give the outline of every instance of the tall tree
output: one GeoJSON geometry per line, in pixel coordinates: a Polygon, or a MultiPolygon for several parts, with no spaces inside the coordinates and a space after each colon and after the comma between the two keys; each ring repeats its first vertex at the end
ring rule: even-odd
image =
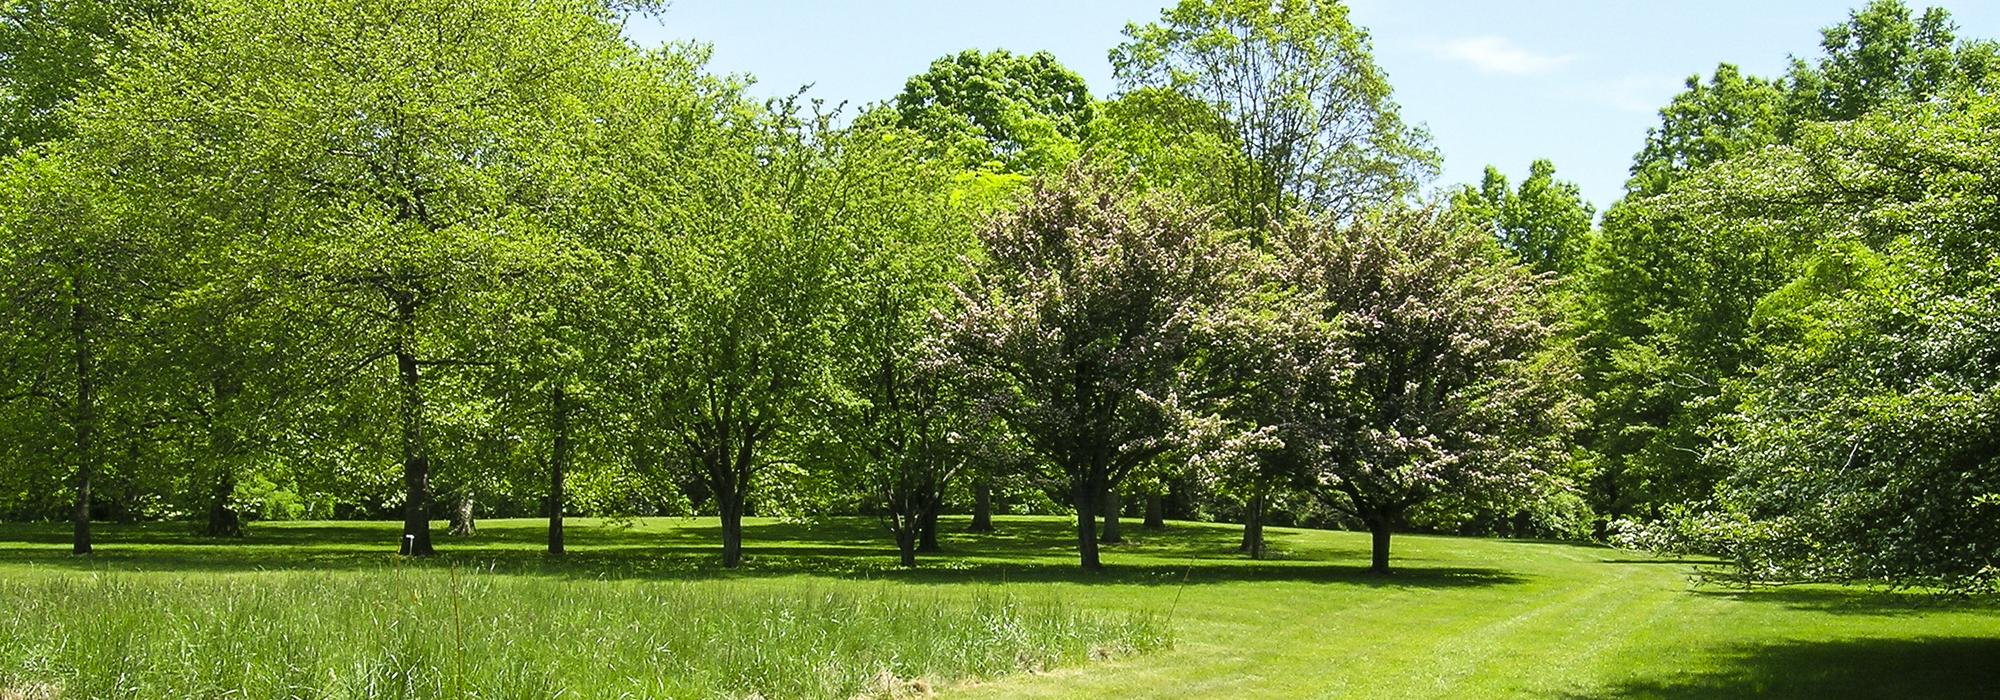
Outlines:
{"type": "Polygon", "coordinates": [[[1646,196],[1662,193],[1672,182],[1690,172],[1740,154],[1778,142],[1786,121],[1783,90],[1777,82],[1743,74],[1734,64],[1720,64],[1705,84],[1698,75],[1687,78],[1686,88],[1659,111],[1660,124],[1649,128],[1643,149],[1634,159],[1626,189],[1631,195],[1646,196]]]}
{"type": "Polygon", "coordinates": [[[104,475],[114,445],[132,439],[108,429],[126,422],[114,419],[136,409],[134,368],[142,345],[137,326],[160,306],[168,291],[155,283],[165,246],[147,227],[126,225],[120,215],[128,206],[116,192],[102,186],[106,173],[97,162],[62,149],[29,151],[4,162],[0,187],[0,293],[7,302],[0,305],[0,375],[0,400],[7,404],[10,462],[26,468],[38,464],[66,470],[71,489],[72,553],[92,553],[91,524],[95,486],[104,475]]]}
{"type": "Polygon", "coordinates": [[[1176,428],[1190,412],[1183,402],[1189,361],[1197,349],[1192,335],[1202,314],[1227,295],[1231,278],[1246,261],[1242,249],[1219,243],[1198,211],[1167,197],[1131,195],[1127,184],[1078,164],[1060,179],[1038,183],[1030,201],[981,232],[989,256],[958,292],[964,309],[952,322],[953,352],[977,381],[988,383],[992,407],[1045,461],[1076,507],[1079,556],[1084,569],[1100,569],[1096,521],[1104,496],[1130,473],[1175,445],[1176,428]]]}
{"type": "Polygon", "coordinates": [[[987,52],[968,50],[933,61],[925,72],[909,78],[893,104],[898,125],[919,132],[950,149],[969,168],[996,168],[1005,172],[1036,172],[1059,168],[1072,159],[1095,115],[1095,104],[1083,79],[1046,52],[1020,55],[1003,50],[987,52]]]}
{"type": "Polygon", "coordinates": [[[1862,580],[1990,592],[2000,581],[1993,566],[2000,544],[1992,509],[2000,503],[2000,433],[1991,419],[2000,371],[1995,242],[2000,220],[1986,203],[2000,190],[1995,178],[2000,101],[1969,91],[1932,104],[1891,106],[1852,122],[1804,125],[1792,145],[1725,162],[1675,188],[1660,204],[1725,236],[1786,238],[1807,246],[1756,303],[1750,319],[1753,363],[1724,387],[1729,411],[1715,420],[1701,460],[1721,473],[1719,487],[1677,523],[1690,538],[1677,544],[1728,557],[1745,583],[1862,580]]]}
{"type": "Polygon", "coordinates": [[[658,224],[660,234],[648,247],[638,295],[653,312],[634,352],[644,363],[639,386],[658,438],[683,468],[692,470],[706,488],[721,521],[723,564],[734,569],[742,561],[742,525],[752,490],[778,441],[802,429],[813,403],[831,392],[830,348],[841,321],[839,304],[853,261],[854,237],[861,234],[863,198],[852,195],[865,185],[828,113],[802,112],[788,101],[763,114],[748,114],[698,160],[699,176],[685,183],[686,191],[658,224]]]}
{"type": "Polygon", "coordinates": [[[1452,193],[1452,207],[1477,222],[1488,226],[1502,245],[1537,272],[1570,274],[1580,268],[1592,229],[1594,213],[1575,184],[1555,179],[1554,165],[1549,160],[1536,160],[1531,164],[1529,174],[1516,189],[1510,189],[1506,177],[1489,165],[1478,188],[1467,186],[1452,193]]]}
{"type": "MultiPolygon", "coordinates": [[[[1814,237],[1781,235],[1767,228],[1734,228],[1725,236],[1701,210],[1648,201],[1688,198],[1672,194],[1678,183],[1726,161],[1764,157],[1761,152],[1789,145],[1817,120],[1848,120],[1877,109],[1930,102],[1977,85],[1991,69],[1996,46],[1990,42],[1957,42],[1948,13],[1933,9],[1914,16],[1901,1],[1878,0],[1822,31],[1822,54],[1810,60],[1795,60],[1786,77],[1768,81],[1744,76],[1726,64],[1706,86],[1695,81],[1667,107],[1634,164],[1627,198],[1609,209],[1579,286],[1578,342],[1593,408],[1582,439],[1591,454],[1592,500],[1604,520],[1656,517],[1669,505],[1708,498],[1724,470],[1701,458],[1716,421],[1734,409],[1725,387],[1752,369],[1756,363],[1753,318],[1758,301],[1788,281],[1818,243],[1814,237]]],[[[1765,200],[1755,207],[1773,213],[1810,205],[1788,200],[1765,200]]]]}
{"type": "Polygon", "coordinates": [[[1350,218],[1375,205],[1407,195],[1436,170],[1438,158],[1423,130],[1403,122],[1385,73],[1375,64],[1366,31],[1352,24],[1346,7],[1335,0],[1185,0],[1163,12],[1157,24],[1127,26],[1127,40],[1110,54],[1122,90],[1165,89],[1210,105],[1228,130],[1225,141],[1240,150],[1232,157],[1207,165],[1235,196],[1218,204],[1230,224],[1257,234],[1269,223],[1299,215],[1350,218]]]}
{"type": "Polygon", "coordinates": [[[606,6],[592,3],[286,2],[215,0],[188,9],[197,20],[159,26],[136,35],[133,48],[109,75],[109,87],[82,108],[92,144],[149,153],[181,178],[184,192],[224,202],[251,265],[281,283],[290,308],[348,330],[322,360],[393,388],[394,431],[403,475],[404,553],[430,555],[432,384],[451,369],[482,362],[468,300],[513,278],[523,252],[535,250],[549,228],[534,206],[547,184],[545,162],[571,153],[564,143],[591,123],[587,105],[618,82],[610,66],[630,52],[606,6]]]}
{"type": "Polygon", "coordinates": [[[951,481],[969,461],[968,440],[979,422],[965,399],[967,389],[944,360],[941,318],[952,313],[950,285],[963,277],[969,255],[978,245],[969,223],[952,204],[949,171],[926,153],[927,145],[916,133],[886,129],[854,134],[852,157],[860,162],[857,215],[857,227],[873,234],[857,239],[858,264],[845,286],[844,321],[834,349],[835,376],[842,396],[831,413],[830,429],[845,451],[898,546],[904,566],[915,566],[919,547],[936,541],[936,519],[951,481]]]}
{"type": "Polygon", "coordinates": [[[1974,86],[2000,67],[2000,45],[1990,40],[1959,42],[1956,38],[1957,27],[1946,10],[1934,6],[1916,14],[1901,0],[1871,0],[1864,8],[1850,12],[1847,21],[1821,29],[1821,58],[1811,62],[1795,58],[1784,82],[1787,93],[1786,112],[1794,128],[1787,131],[1788,141],[1800,123],[1818,121],[1850,121],[1891,103],[1924,103],[1948,96],[1955,91],[1974,86]]]}

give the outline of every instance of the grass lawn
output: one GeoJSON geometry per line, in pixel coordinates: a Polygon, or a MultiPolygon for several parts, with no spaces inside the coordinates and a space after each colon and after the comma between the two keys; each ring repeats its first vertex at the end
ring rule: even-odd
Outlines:
{"type": "Polygon", "coordinates": [[[996,535],[960,535],[964,521],[947,519],[946,553],[904,572],[873,520],[753,521],[746,526],[746,567],[734,573],[717,568],[718,529],[710,520],[650,519],[626,525],[572,519],[567,557],[555,561],[540,554],[541,521],[486,521],[470,541],[439,535],[440,558],[398,564],[395,523],[258,523],[245,539],[217,542],[187,535],[184,524],[100,525],[98,555],[72,559],[62,525],[0,525],[0,699],[33,698],[59,685],[61,697],[211,697],[230,687],[251,686],[249,697],[687,697],[844,697],[895,692],[985,698],[1163,697],[1633,697],[1692,698],[1991,697],[2000,691],[2000,604],[1828,587],[1741,591],[1690,586],[1690,565],[1601,548],[1517,541],[1411,536],[1396,538],[1394,575],[1368,575],[1366,534],[1272,529],[1273,561],[1237,558],[1234,527],[1176,523],[1158,534],[1127,526],[1129,544],[1108,547],[1103,574],[1076,572],[1066,520],[999,517],[996,535]]]}

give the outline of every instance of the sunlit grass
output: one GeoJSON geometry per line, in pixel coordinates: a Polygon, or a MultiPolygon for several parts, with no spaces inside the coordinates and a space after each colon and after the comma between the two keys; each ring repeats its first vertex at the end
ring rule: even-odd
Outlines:
{"type": "Polygon", "coordinates": [[[1429,536],[1398,536],[1392,575],[1369,574],[1367,534],[1272,528],[1272,559],[1252,562],[1236,553],[1237,527],[1174,522],[1164,532],[1128,527],[1127,543],[1106,548],[1104,572],[1078,572],[1069,521],[1054,517],[1001,517],[995,534],[967,535],[962,517],[945,520],[944,552],[903,571],[881,527],[871,518],[748,522],[742,570],[722,570],[713,519],[573,520],[568,556],[542,554],[542,522],[485,521],[475,539],[439,537],[440,557],[412,563],[395,558],[397,523],[257,523],[243,540],[205,540],[184,524],[102,525],[97,555],[71,558],[61,524],[0,525],[0,700],[43,700],[43,690],[61,684],[60,698],[434,698],[859,697],[1100,698],[1765,698],[1990,697],[2000,678],[2000,602],[1825,585],[1745,590],[1700,585],[1689,562],[1573,544],[1429,536]]]}
{"type": "Polygon", "coordinates": [[[136,573],[17,573],[0,578],[0,689],[55,688],[63,698],[526,698],[707,697],[840,698],[918,691],[945,682],[1054,668],[1155,649],[1168,643],[1157,617],[1078,611],[1051,598],[982,591],[967,597],[895,590],[881,584],[829,581],[777,588],[724,581],[654,582],[523,577],[450,569],[384,568],[372,571],[214,574],[186,577],[136,573]]]}

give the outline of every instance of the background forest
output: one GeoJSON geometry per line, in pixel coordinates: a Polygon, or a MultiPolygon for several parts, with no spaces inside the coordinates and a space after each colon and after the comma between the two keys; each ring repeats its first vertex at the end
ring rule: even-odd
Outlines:
{"type": "Polygon", "coordinates": [[[1387,571],[1394,531],[1584,540],[1721,556],[1743,582],[1866,581],[1990,591],[2000,575],[2000,44],[1958,37],[1947,13],[1877,0],[1823,30],[1822,50],[1769,77],[1721,65],[1662,107],[1619,202],[1598,213],[1543,160],[1516,184],[1491,167],[1480,184],[1440,186],[1425,129],[1402,116],[1366,35],[1333,0],[1188,0],[1128,30],[1110,57],[1118,89],[1100,97],[1050,55],[974,50],[940,58],[896,95],[865,106],[747,98],[745,77],[713,74],[702,45],[634,46],[620,31],[628,14],[660,8],[588,0],[18,0],[0,9],[0,519],[71,521],[74,553],[92,551],[91,522],[170,520],[225,538],[276,519],[403,519],[402,552],[431,554],[433,518],[470,538],[480,517],[547,517],[547,550],[562,553],[564,516],[717,516],[725,565],[741,560],[744,516],[875,515],[909,566],[935,545],[940,514],[1073,513],[1079,563],[1092,569],[1125,518],[1243,522],[1243,554],[1264,557],[1266,524],[1369,530],[1375,570],[1387,571]]]}

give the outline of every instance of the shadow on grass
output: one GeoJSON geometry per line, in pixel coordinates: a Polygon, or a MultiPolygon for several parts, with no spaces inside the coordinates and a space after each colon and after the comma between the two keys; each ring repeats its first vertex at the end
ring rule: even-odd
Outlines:
{"type": "Polygon", "coordinates": [[[941,524],[944,552],[921,556],[918,569],[903,569],[879,523],[870,517],[745,523],[745,566],[732,571],[719,566],[720,525],[711,519],[652,519],[629,525],[589,521],[575,522],[565,531],[570,553],[557,558],[544,554],[545,524],[532,520],[488,521],[472,539],[434,534],[440,556],[422,561],[402,561],[392,553],[401,525],[392,522],[260,523],[243,538],[216,539],[199,536],[185,523],[108,524],[99,528],[97,553],[89,557],[68,556],[66,533],[56,524],[0,524],[0,565],[25,565],[55,570],[189,572],[285,570],[372,570],[390,566],[478,568],[497,573],[594,579],[689,579],[770,577],[804,575],[897,580],[923,584],[992,584],[1012,581],[1160,585],[1268,581],[1397,587],[1461,587],[1520,583],[1521,577],[1496,569],[1409,564],[1386,576],[1366,571],[1367,550],[1297,542],[1298,532],[1267,531],[1274,559],[1250,561],[1234,551],[1241,532],[1231,527],[1176,523],[1164,530],[1131,529],[1126,543],[1104,547],[1105,571],[1085,572],[1076,564],[1073,525],[1054,518],[1003,518],[995,534],[965,534],[965,518],[946,518],[941,524]]]}
{"type": "MultiPolygon", "coordinates": [[[[1921,615],[1942,610],[1979,610],[2000,613],[2000,598],[1988,596],[1966,597],[1939,595],[1917,591],[1897,591],[1848,587],[1774,588],[1762,587],[1748,590],[1711,588],[1697,589],[1696,595],[1714,598],[1725,598],[1738,601],[1778,605],[1797,610],[1840,615],[1897,616],[1921,615]]],[[[2000,685],[1993,690],[1995,697],[2000,697],[2000,685]]],[[[1995,657],[1994,664],[2000,664],[2000,657],[1995,657]]]]}
{"type": "Polygon", "coordinates": [[[1652,698],[1670,700],[1697,700],[1752,697],[1824,700],[1843,698],[1993,698],[2000,688],[2000,639],[1957,637],[1922,637],[1905,639],[1865,639],[1749,645],[1732,650],[1720,661],[1720,669],[1673,678],[1645,679],[1622,684],[1586,698],[1652,698]]]}

